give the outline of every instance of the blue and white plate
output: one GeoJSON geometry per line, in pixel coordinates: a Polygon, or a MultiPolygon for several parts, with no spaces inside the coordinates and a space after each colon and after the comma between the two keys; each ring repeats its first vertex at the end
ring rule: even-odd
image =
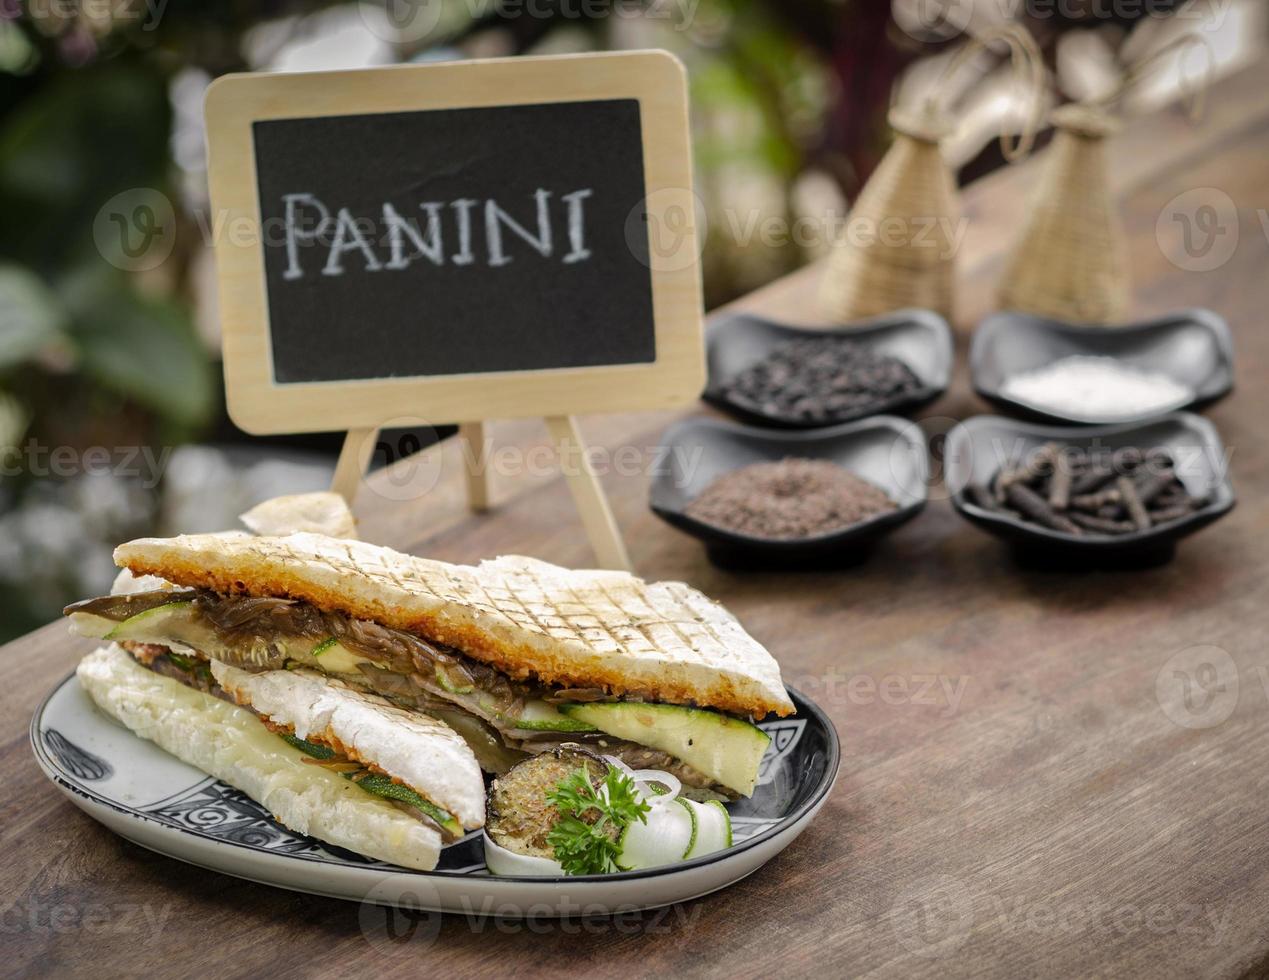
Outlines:
{"type": "Polygon", "coordinates": [[[314,894],[404,908],[462,912],[496,907],[500,914],[596,914],[654,908],[708,894],[749,875],[790,844],[806,827],[826,800],[838,771],[839,741],[830,721],[816,704],[791,689],[797,716],[761,724],[772,738],[753,797],[730,805],[735,843],[724,851],[664,868],[608,875],[549,878],[491,876],[485,869],[480,831],[472,833],[443,850],[437,870],[425,873],[402,869],[294,833],[279,824],[255,801],[139,738],[97,708],[72,673],[45,698],[32,719],[30,734],[35,757],[46,775],[77,806],[116,833],[146,848],[196,865],[254,881],[314,894]]]}

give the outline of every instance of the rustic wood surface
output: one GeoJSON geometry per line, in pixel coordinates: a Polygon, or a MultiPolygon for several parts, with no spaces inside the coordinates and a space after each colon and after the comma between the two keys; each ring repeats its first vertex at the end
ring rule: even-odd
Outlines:
{"type": "MultiPolygon", "coordinates": [[[[80,813],[40,776],[26,741],[34,705],[86,648],[55,624],[4,647],[0,759],[4,782],[0,938],[4,974],[331,976],[403,970],[436,977],[577,972],[627,979],[635,975],[1118,976],[1241,976],[1269,971],[1269,691],[1269,590],[1263,571],[1269,516],[1269,456],[1262,431],[1269,416],[1269,335],[1260,324],[1269,299],[1269,219],[1269,67],[1257,67],[1219,84],[1198,127],[1174,112],[1131,123],[1110,154],[1132,244],[1136,312],[1145,315],[1201,304],[1225,314],[1236,333],[1239,391],[1210,412],[1230,449],[1239,506],[1228,518],[1185,543],[1171,565],[1146,572],[1039,573],[1018,568],[1001,545],[958,519],[937,489],[926,512],[886,540],[869,562],[846,572],[787,575],[726,573],[708,565],[697,543],[660,523],[646,509],[646,473],[604,477],[637,568],[648,577],[685,579],[727,603],[782,662],[786,679],[820,700],[835,721],[844,750],[833,797],[804,836],[759,873],[721,893],[660,914],[569,924],[445,916],[390,940],[382,914],[206,872],[128,844],[80,813]],[[1231,258],[1210,272],[1183,271],[1168,261],[1155,235],[1166,202],[1200,186],[1222,189],[1238,207],[1240,238],[1231,258]]],[[[590,559],[567,488],[533,450],[548,443],[540,423],[493,424],[493,512],[469,514],[458,440],[375,478],[356,501],[365,538],[453,561],[519,551],[568,565],[590,559]]],[[[986,409],[967,390],[963,353],[969,327],[992,306],[995,278],[1036,169],[1031,162],[981,182],[966,194],[971,228],[961,252],[960,364],[952,392],[928,411],[931,430],[986,409]]],[[[652,447],[669,416],[585,419],[587,439],[600,446],[652,447]]],[[[812,320],[815,268],[763,289],[743,305],[812,320]]]]}

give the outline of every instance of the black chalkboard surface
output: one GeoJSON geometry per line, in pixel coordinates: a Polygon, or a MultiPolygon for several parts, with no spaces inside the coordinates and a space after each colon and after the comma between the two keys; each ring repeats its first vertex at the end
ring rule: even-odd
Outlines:
{"type": "Polygon", "coordinates": [[[656,359],[651,280],[643,213],[645,189],[640,107],[636,98],[255,121],[251,127],[260,211],[273,380],[276,384],[445,375],[649,363],[656,359]]]}

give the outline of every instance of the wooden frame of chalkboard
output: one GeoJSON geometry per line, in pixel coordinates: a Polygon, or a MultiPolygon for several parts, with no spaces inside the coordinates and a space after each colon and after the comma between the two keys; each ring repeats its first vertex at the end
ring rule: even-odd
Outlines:
{"type": "MultiPolygon", "coordinates": [[[[628,564],[571,415],[668,408],[695,400],[705,381],[699,258],[683,66],[665,51],[642,51],[430,64],[334,72],[224,76],[210,87],[206,100],[210,183],[228,409],[238,426],[256,434],[349,429],[335,487],[352,497],[377,428],[392,419],[463,424],[462,433],[483,443],[485,419],[546,416],[556,442],[576,444],[583,474],[569,481],[603,565],[628,564]]],[[[478,510],[489,502],[484,477],[471,477],[471,499],[478,510]]]]}

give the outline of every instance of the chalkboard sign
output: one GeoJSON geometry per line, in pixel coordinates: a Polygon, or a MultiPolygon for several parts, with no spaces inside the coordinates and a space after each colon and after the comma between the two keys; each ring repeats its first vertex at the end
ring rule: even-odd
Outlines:
{"type": "Polygon", "coordinates": [[[214,83],[207,98],[209,160],[229,411],[242,428],[259,433],[366,427],[406,415],[441,422],[667,407],[697,397],[704,373],[684,77],[680,63],[661,51],[453,63],[344,72],[229,76],[214,83]]]}
{"type": "Polygon", "coordinates": [[[655,347],[647,240],[626,241],[626,219],[645,198],[639,104],[628,99],[255,122],[254,148],[263,223],[283,231],[264,247],[274,378],[281,383],[529,370],[653,362],[655,347]]]}

